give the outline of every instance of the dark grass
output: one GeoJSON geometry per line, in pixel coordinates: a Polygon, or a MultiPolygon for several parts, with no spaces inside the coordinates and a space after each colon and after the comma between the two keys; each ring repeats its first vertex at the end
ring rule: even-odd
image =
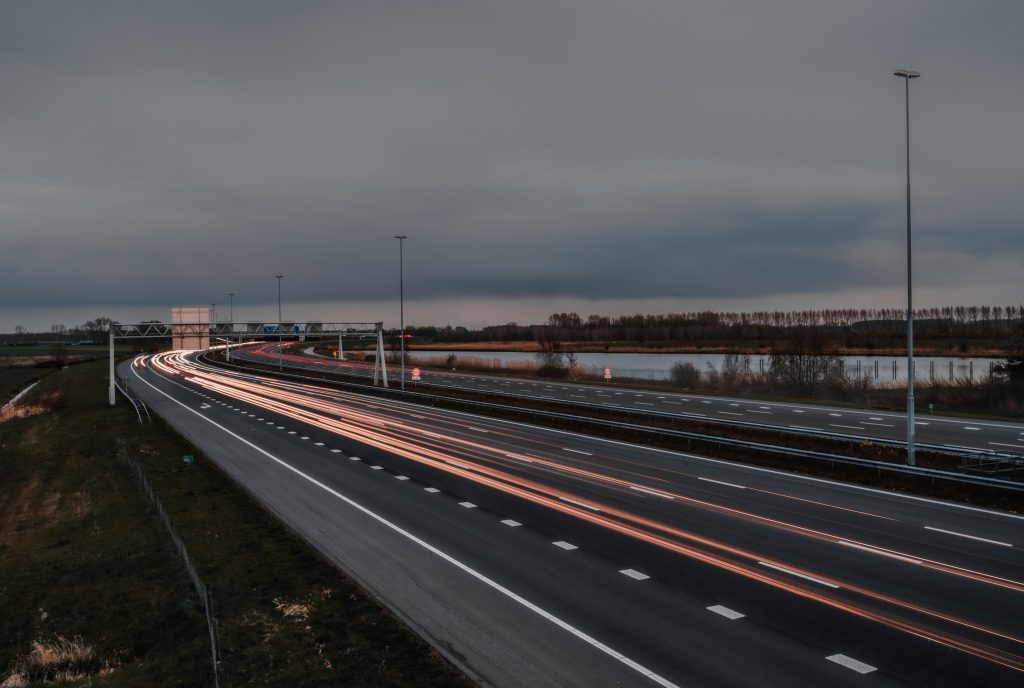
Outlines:
{"type": "MultiPolygon", "coordinates": [[[[115,450],[116,436],[123,438],[163,502],[212,593],[219,628],[225,686],[468,686],[472,684],[343,574],[258,505],[213,464],[159,420],[141,427],[123,400],[113,411],[105,405],[105,362],[70,367],[39,384],[61,382],[67,391],[67,407],[49,418],[20,420],[21,428],[0,424],[0,438],[9,443],[30,424],[48,425],[51,435],[37,435],[54,458],[38,461],[39,447],[1,456],[0,469],[11,463],[21,485],[39,471],[59,474],[62,481],[88,490],[94,501],[91,511],[58,535],[43,533],[14,549],[0,550],[0,594],[18,613],[0,620],[0,669],[7,665],[37,629],[37,607],[54,604],[53,589],[65,594],[61,619],[73,608],[77,623],[63,626],[62,634],[77,634],[111,654],[120,653],[131,660],[133,671],[121,670],[93,685],[209,685],[209,653],[204,620],[196,597],[165,534],[115,450]],[[278,607],[296,602],[310,609],[307,618],[286,617],[278,607]],[[73,474],[68,475],[59,455],[74,446],[73,474]],[[17,590],[5,578],[18,571],[17,590]],[[183,464],[184,454],[195,454],[195,464],[183,464]],[[92,536],[97,529],[107,537],[92,536]]],[[[6,479],[0,489],[0,499],[14,491],[6,479]]]]}

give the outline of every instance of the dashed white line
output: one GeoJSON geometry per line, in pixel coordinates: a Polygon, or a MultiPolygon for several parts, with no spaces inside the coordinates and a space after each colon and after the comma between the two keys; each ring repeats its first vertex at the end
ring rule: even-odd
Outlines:
{"type": "Polygon", "coordinates": [[[861,426],[854,426],[839,424],[830,423],[829,426],[838,428],[849,429],[862,430],[861,426]]]}
{"type": "Polygon", "coordinates": [[[979,427],[969,426],[964,426],[963,428],[964,430],[973,431],[979,431],[980,429],[979,427]]]}
{"type": "Polygon", "coordinates": [[[622,574],[639,581],[648,579],[651,577],[633,569],[625,569],[618,572],[622,574]]]}
{"type": "Polygon", "coordinates": [[[379,465],[370,465],[371,469],[376,470],[383,470],[383,467],[379,465]]]}
{"type": "Polygon", "coordinates": [[[570,543],[563,541],[556,541],[551,544],[557,547],[561,548],[565,550],[570,551],[578,549],[578,547],[570,543]]]}
{"type": "Polygon", "coordinates": [[[460,502],[459,505],[465,508],[470,509],[476,508],[476,506],[473,502],[463,501],[465,502],[460,502]]]}
{"type": "Polygon", "coordinates": [[[759,561],[758,564],[766,567],[822,585],[834,589],[839,589],[839,586],[823,580],[810,576],[779,566],[767,562],[759,561]]]}
{"type": "Polygon", "coordinates": [[[1009,543],[998,541],[976,536],[929,526],[923,527],[927,530],[970,539],[996,545],[1007,547],[1013,547],[1013,545],[1009,543]]]}
{"type": "Polygon", "coordinates": [[[861,674],[867,674],[876,671],[876,667],[867,664],[842,654],[835,654],[826,658],[828,660],[838,664],[861,674]]]}
{"type": "Polygon", "coordinates": [[[314,443],[314,446],[324,446],[324,443],[322,442],[318,442],[314,443]]]}
{"type": "Polygon", "coordinates": [[[423,489],[429,493],[436,493],[440,492],[440,490],[436,488],[432,487],[427,487],[423,489]]]}
{"type": "Polygon", "coordinates": [[[744,486],[727,482],[698,476],[698,480],[712,483],[731,487],[739,489],[748,489],[744,486]]]}
{"type": "Polygon", "coordinates": [[[897,560],[915,564],[922,564],[920,560],[896,554],[886,551],[844,540],[840,540],[838,544],[845,546],[868,552],[897,560]]]}
{"type": "Polygon", "coordinates": [[[406,476],[402,475],[397,475],[396,474],[395,479],[401,481],[406,481],[410,479],[406,476]]]}
{"type": "Polygon", "coordinates": [[[600,508],[587,504],[571,499],[564,497],[559,497],[560,500],[595,511],[600,512],[601,510],[600,508]]]}
{"type": "Polygon", "coordinates": [[[474,431],[486,434],[488,433],[488,431],[484,429],[477,427],[471,426],[467,426],[468,431],[469,430],[474,431]]]}
{"type": "Polygon", "coordinates": [[[568,448],[563,447],[563,450],[569,452],[585,455],[590,456],[592,456],[592,453],[580,450],[579,450],[568,448]]]}
{"type": "Polygon", "coordinates": [[[632,485],[630,489],[640,492],[656,496],[670,500],[674,500],[674,496],[658,491],[642,487],[643,486],[632,485]]]}
{"type": "Polygon", "coordinates": [[[290,431],[286,434],[292,435],[296,435],[298,433],[295,431],[290,431]]]}
{"type": "Polygon", "coordinates": [[[746,617],[745,615],[730,609],[721,605],[716,605],[705,608],[708,610],[731,620],[735,620],[746,617]]]}
{"type": "Polygon", "coordinates": [[[343,451],[339,449],[331,449],[330,451],[333,453],[340,453],[343,451]]]}
{"type": "Polygon", "coordinates": [[[300,439],[303,440],[308,440],[311,438],[307,436],[301,436],[300,439]]]}
{"type": "Polygon", "coordinates": [[[351,456],[350,455],[349,460],[354,461],[359,461],[363,460],[359,457],[357,456],[351,456]]]}
{"type": "Polygon", "coordinates": [[[511,519],[505,519],[500,522],[503,524],[510,527],[519,527],[523,524],[511,519]]]}

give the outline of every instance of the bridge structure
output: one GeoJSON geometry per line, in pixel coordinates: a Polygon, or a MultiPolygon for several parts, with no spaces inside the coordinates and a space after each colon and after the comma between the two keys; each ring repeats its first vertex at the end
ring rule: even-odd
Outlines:
{"type": "Polygon", "coordinates": [[[114,405],[116,396],[115,347],[119,341],[146,339],[165,339],[188,351],[210,348],[213,342],[224,342],[216,348],[225,348],[230,353],[230,347],[247,342],[268,340],[291,341],[320,340],[337,337],[341,352],[343,339],[376,341],[376,354],[374,362],[374,383],[388,387],[388,382],[383,341],[383,323],[350,322],[302,321],[216,321],[208,317],[187,322],[156,322],[127,323],[111,322],[109,329],[109,377],[108,400],[110,405],[114,405]],[[190,348],[181,344],[193,344],[190,348]]]}

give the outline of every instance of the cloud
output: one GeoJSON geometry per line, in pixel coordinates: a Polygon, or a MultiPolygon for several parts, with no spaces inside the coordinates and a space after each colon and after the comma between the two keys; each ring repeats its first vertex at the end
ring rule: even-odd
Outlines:
{"type": "Polygon", "coordinates": [[[285,273],[289,297],[307,302],[390,300],[397,271],[395,233],[407,233],[407,283],[425,300],[628,300],[776,300],[781,309],[797,294],[818,294],[826,304],[865,294],[898,294],[903,280],[903,94],[891,68],[908,65],[925,73],[913,86],[916,260],[942,270],[917,272],[922,296],[948,297],[950,283],[992,302],[1015,301],[1018,281],[985,279],[1024,263],[1018,183],[1024,163],[1019,80],[1024,58],[1016,32],[1024,12],[1014,3],[866,3],[834,8],[813,2],[673,3],[652,1],[630,4],[591,2],[290,3],[25,3],[10,9],[0,29],[0,143],[0,287],[8,310],[154,307],[208,302],[231,290],[253,304],[273,298],[275,274],[285,273]]]}

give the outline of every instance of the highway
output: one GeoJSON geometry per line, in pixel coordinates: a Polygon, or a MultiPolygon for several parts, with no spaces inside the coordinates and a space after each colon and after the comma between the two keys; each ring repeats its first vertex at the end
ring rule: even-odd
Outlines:
{"type": "Polygon", "coordinates": [[[1024,681],[1024,519],[1018,516],[501,420],[213,368],[194,362],[192,355],[174,352],[125,362],[119,368],[137,394],[269,509],[382,600],[413,628],[482,685],[515,686],[1008,686],[1024,681]]]}
{"type": "MultiPolygon", "coordinates": [[[[632,389],[554,381],[543,381],[458,372],[422,370],[422,385],[455,387],[511,397],[585,404],[640,413],[655,413],[662,416],[730,423],[754,423],[796,432],[811,431],[846,437],[906,442],[906,419],[904,414],[883,411],[733,398],[632,389]]],[[[917,442],[954,450],[977,450],[1006,453],[1024,458],[1024,423],[966,419],[930,414],[919,409],[915,424],[917,442]]],[[[313,371],[342,371],[346,374],[372,377],[372,368],[365,364],[306,355],[278,353],[278,344],[263,344],[238,350],[231,355],[250,362],[275,363],[279,360],[287,367],[313,371]]],[[[398,384],[398,371],[392,368],[388,375],[392,385],[398,384]]]]}

